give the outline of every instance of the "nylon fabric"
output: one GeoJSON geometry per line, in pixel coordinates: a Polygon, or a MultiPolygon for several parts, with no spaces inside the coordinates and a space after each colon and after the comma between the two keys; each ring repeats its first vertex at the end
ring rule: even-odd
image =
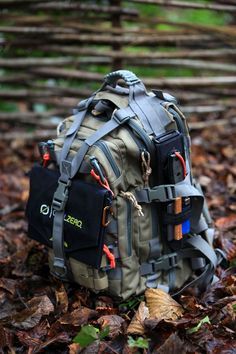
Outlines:
{"type": "MultiPolygon", "coordinates": [[[[54,140],[56,158],[60,165],[60,173],[59,186],[55,193],[56,207],[52,232],[54,241],[49,254],[50,269],[53,273],[53,262],[61,273],[67,268],[73,275],[74,281],[96,292],[105,291],[120,300],[125,300],[134,295],[142,294],[147,287],[163,288],[167,291],[175,292],[182,288],[179,293],[190,286],[205,287],[211,282],[217,258],[208,243],[212,243],[213,234],[209,228],[209,216],[203,208],[204,198],[202,192],[194,186],[191,174],[191,169],[189,136],[185,118],[177,106],[168,100],[168,96],[159,93],[158,97],[146,92],[145,87],[137,77],[126,71],[119,71],[109,75],[100,89],[90,98],[82,102],[75,111],[75,115],[63,121],[58,138],[54,140]],[[97,209],[93,192],[87,197],[83,197],[83,191],[73,192],[75,199],[82,203],[75,207],[76,211],[88,210],[87,214],[92,215],[95,208],[101,222],[95,231],[86,228],[82,238],[75,236],[75,250],[70,254],[65,246],[68,236],[64,219],[64,215],[71,201],[66,198],[65,187],[69,191],[73,191],[73,182],[83,181],[97,187],[103,180],[103,189],[110,188],[113,194],[111,213],[106,214],[102,205],[97,209]],[[172,170],[169,177],[169,155],[176,147],[172,140],[168,141],[168,152],[163,153],[161,165],[158,159],[163,149],[157,149],[153,141],[163,135],[172,137],[179,134],[185,136],[179,152],[185,161],[187,173],[186,179],[178,183],[172,183],[176,175],[172,170]],[[81,248],[92,236],[100,240],[99,247],[100,257],[95,264],[88,264],[86,258],[96,259],[90,255],[92,246],[81,248]],[[174,240],[174,224],[189,223],[190,229],[185,225],[185,232],[181,241],[174,240]],[[176,214],[173,208],[175,201],[178,197],[189,199],[190,204],[183,204],[183,211],[176,214]],[[143,159],[150,159],[149,170],[151,174],[146,178],[143,159]],[[158,163],[163,169],[162,180],[158,179],[156,169],[158,163]],[[191,265],[199,272],[202,267],[206,263],[202,274],[196,278],[191,265]],[[125,80],[128,88],[121,87],[116,82],[121,78],[125,80]],[[111,268],[111,264],[107,254],[115,259],[115,269],[111,268]],[[99,114],[92,113],[95,103],[99,114]],[[106,246],[108,252],[102,254],[102,246],[106,246]],[[132,202],[124,197],[133,195],[132,202]],[[174,217],[163,217],[165,212],[174,217]],[[75,255],[83,254],[82,258],[74,258],[75,255]],[[71,180],[71,186],[65,184],[71,180]],[[114,104],[117,109],[113,110],[114,104]]],[[[30,232],[39,237],[39,231],[31,225],[30,232]]],[[[95,220],[85,222],[94,226],[95,220]]],[[[72,214],[71,223],[76,223],[72,214]]]]}

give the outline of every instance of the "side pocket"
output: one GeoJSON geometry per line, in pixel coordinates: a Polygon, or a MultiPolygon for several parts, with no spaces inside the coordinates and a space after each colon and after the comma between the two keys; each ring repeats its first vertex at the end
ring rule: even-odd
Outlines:
{"type": "MultiPolygon", "coordinates": [[[[73,276],[73,280],[80,285],[88,288],[95,292],[103,290],[106,290],[108,287],[108,278],[106,272],[101,270],[98,270],[94,268],[76,260],[72,258],[69,258],[71,269],[73,276]]],[[[49,250],[49,264],[50,270],[52,270],[53,258],[53,254],[52,250],[49,250]]]]}

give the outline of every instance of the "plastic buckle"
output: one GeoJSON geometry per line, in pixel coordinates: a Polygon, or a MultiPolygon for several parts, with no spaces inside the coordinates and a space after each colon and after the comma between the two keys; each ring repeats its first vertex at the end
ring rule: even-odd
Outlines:
{"type": "Polygon", "coordinates": [[[119,115],[119,110],[116,110],[115,113],[114,113],[112,118],[120,125],[123,124],[132,118],[134,117],[127,116],[125,117],[121,115],[119,115]]]}
{"type": "Polygon", "coordinates": [[[71,180],[69,178],[67,182],[65,182],[59,179],[58,181],[58,185],[57,189],[54,194],[52,204],[53,209],[57,210],[55,211],[60,211],[64,210],[66,203],[68,199],[68,188],[69,188],[71,184],[71,180]]]}
{"type": "Polygon", "coordinates": [[[161,257],[160,261],[159,261],[152,263],[153,265],[153,272],[155,272],[159,270],[168,270],[177,266],[178,262],[178,257],[177,253],[173,253],[171,254],[165,255],[161,257]]]}
{"type": "Polygon", "coordinates": [[[60,279],[65,279],[67,274],[67,268],[63,259],[54,257],[56,258],[54,258],[52,274],[56,277],[60,279]]]}
{"type": "Polygon", "coordinates": [[[175,187],[174,185],[159,185],[161,186],[157,186],[152,189],[147,189],[147,191],[148,197],[150,202],[154,201],[158,201],[163,202],[172,201],[176,198],[175,187]]]}

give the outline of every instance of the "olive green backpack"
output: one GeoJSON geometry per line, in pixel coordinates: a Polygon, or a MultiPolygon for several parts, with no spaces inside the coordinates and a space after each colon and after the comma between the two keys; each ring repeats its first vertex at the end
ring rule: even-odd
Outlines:
{"type": "Polygon", "coordinates": [[[89,98],[79,103],[73,114],[59,125],[56,139],[39,145],[43,158],[42,164],[34,167],[31,173],[30,195],[27,210],[29,222],[29,236],[49,246],[49,262],[51,273],[63,280],[71,280],[96,292],[106,292],[120,299],[126,299],[133,295],[141,294],[147,288],[161,288],[172,294],[178,294],[191,285],[204,289],[214,279],[214,271],[221,257],[219,252],[212,248],[214,231],[201,189],[192,176],[190,156],[190,139],[185,117],[178,107],[173,96],[158,90],[147,92],[142,82],[130,71],[120,70],[106,75],[103,86],[89,98]],[[122,87],[117,83],[122,79],[126,85],[122,87]]]}

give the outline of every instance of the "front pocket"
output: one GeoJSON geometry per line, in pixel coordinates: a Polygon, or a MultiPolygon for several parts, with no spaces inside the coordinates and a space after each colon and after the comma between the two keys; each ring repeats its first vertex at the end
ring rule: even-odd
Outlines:
{"type": "MultiPolygon", "coordinates": [[[[69,192],[68,202],[65,209],[64,220],[64,241],[66,255],[92,266],[96,268],[100,268],[101,259],[103,251],[105,226],[104,219],[106,217],[105,210],[109,210],[111,203],[111,193],[98,185],[79,180],[73,180],[69,192]]],[[[52,207],[53,196],[58,184],[59,172],[43,168],[40,166],[35,166],[32,170],[30,176],[30,194],[26,212],[29,222],[29,235],[28,236],[52,248],[52,237],[53,223],[55,211],[52,207]]]]}
{"type": "Polygon", "coordinates": [[[106,142],[102,140],[101,140],[96,143],[95,142],[95,146],[97,146],[103,152],[107,159],[111,167],[113,172],[117,180],[120,177],[121,173],[119,168],[114,158],[113,157],[111,152],[106,142]]]}

